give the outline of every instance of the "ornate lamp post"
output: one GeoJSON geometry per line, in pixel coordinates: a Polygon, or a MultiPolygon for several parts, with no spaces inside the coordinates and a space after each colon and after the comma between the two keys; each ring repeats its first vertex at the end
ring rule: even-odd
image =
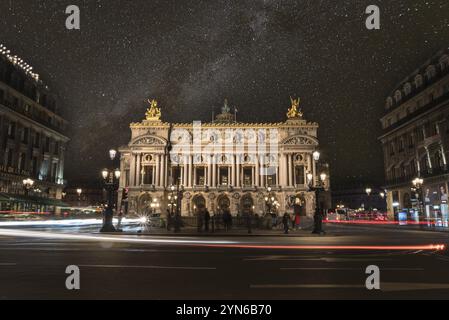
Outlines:
{"type": "Polygon", "coordinates": [[[113,169],[113,162],[116,156],[117,152],[112,149],[109,153],[112,164],[110,169],[104,169],[102,172],[102,176],[104,180],[105,188],[107,192],[107,206],[104,211],[104,215],[103,226],[99,232],[117,232],[113,224],[113,209],[115,202],[115,194],[118,188],[118,184],[120,177],[121,173],[119,169],[113,169]]]}
{"type": "MultiPolygon", "coordinates": [[[[314,228],[312,233],[317,234],[325,233],[322,228],[322,221],[323,215],[321,206],[320,201],[320,193],[325,191],[325,182],[327,178],[327,174],[323,172],[320,174],[319,179],[315,184],[314,181],[314,177],[312,173],[308,173],[307,176],[309,191],[313,191],[315,194],[315,207],[314,224],[314,228]]],[[[320,153],[316,150],[313,154],[313,158],[315,162],[318,162],[320,158],[320,153]]]]}
{"type": "Polygon", "coordinates": [[[268,192],[264,199],[267,207],[268,207],[268,214],[270,214],[270,216],[273,212],[273,207],[275,204],[276,200],[272,192],[272,188],[268,186],[267,191],[268,192]]]}
{"type": "Polygon", "coordinates": [[[372,188],[369,187],[365,189],[365,191],[367,195],[367,206],[370,213],[371,213],[372,209],[371,210],[371,205],[370,196],[372,192],[372,188]]]}
{"type": "Polygon", "coordinates": [[[170,194],[168,194],[168,205],[170,210],[170,214],[173,215],[175,208],[176,210],[177,204],[177,199],[178,197],[176,193],[175,192],[176,188],[173,184],[170,188],[170,194]]]}
{"type": "Polygon", "coordinates": [[[79,187],[76,191],[78,195],[78,207],[81,207],[81,199],[82,189],[80,188],[79,187]]]}
{"type": "Polygon", "coordinates": [[[22,180],[23,184],[23,186],[25,191],[25,195],[28,196],[29,192],[29,190],[33,187],[34,183],[34,180],[33,180],[29,178],[22,180]]]}
{"type": "Polygon", "coordinates": [[[422,187],[424,183],[424,179],[417,177],[412,182],[413,185],[416,190],[416,195],[418,202],[418,207],[419,209],[421,214],[423,214],[423,205],[422,207],[423,200],[422,202],[423,198],[422,187]]]}
{"type": "Polygon", "coordinates": [[[33,180],[29,178],[22,180],[23,184],[23,186],[25,190],[25,194],[28,195],[29,191],[33,186],[34,184],[34,180],[33,180]]]}
{"type": "Polygon", "coordinates": [[[157,213],[156,211],[160,206],[159,202],[157,198],[154,198],[151,204],[150,205],[153,214],[157,213]]]}

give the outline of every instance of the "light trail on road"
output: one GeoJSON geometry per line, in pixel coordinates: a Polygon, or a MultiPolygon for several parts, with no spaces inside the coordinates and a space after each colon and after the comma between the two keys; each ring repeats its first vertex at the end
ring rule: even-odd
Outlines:
{"type": "Polygon", "coordinates": [[[323,220],[323,223],[336,224],[347,224],[351,225],[352,224],[357,225],[355,224],[374,225],[395,225],[402,226],[411,225],[438,226],[442,222],[430,221],[396,221],[374,220],[323,220]]]}
{"type": "MultiPolygon", "coordinates": [[[[78,226],[83,227],[81,226],[96,225],[103,225],[103,219],[91,219],[74,219],[58,220],[54,219],[50,220],[32,221],[0,221],[0,226],[11,227],[17,226],[17,227],[21,226],[34,227],[54,225],[61,226],[78,226]]],[[[142,221],[138,218],[134,219],[124,218],[122,221],[123,224],[132,223],[139,223],[142,221]]],[[[114,219],[114,223],[118,221],[117,219],[114,219]]]]}
{"type": "Polygon", "coordinates": [[[246,244],[242,241],[207,240],[183,239],[168,239],[152,237],[141,238],[142,236],[133,237],[125,236],[96,235],[92,234],[88,235],[84,234],[64,234],[49,232],[32,231],[11,229],[0,229],[0,236],[17,237],[55,239],[68,240],[108,242],[123,243],[158,244],[181,245],[212,248],[252,249],[269,249],[292,250],[412,250],[435,251],[440,251],[445,249],[445,244],[409,245],[277,245],[255,244],[246,244]]]}

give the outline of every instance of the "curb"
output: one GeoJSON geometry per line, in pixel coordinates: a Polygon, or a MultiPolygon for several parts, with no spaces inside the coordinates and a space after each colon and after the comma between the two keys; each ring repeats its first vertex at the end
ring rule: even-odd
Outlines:
{"type": "Polygon", "coordinates": [[[286,238],[293,237],[299,238],[312,237],[335,237],[336,235],[331,234],[327,233],[323,235],[317,235],[310,232],[303,234],[285,234],[281,233],[275,234],[270,234],[250,233],[252,234],[244,233],[237,233],[233,234],[225,233],[207,233],[209,234],[201,233],[147,233],[129,232],[101,233],[97,232],[95,234],[119,235],[130,236],[138,236],[155,237],[159,236],[164,237],[222,237],[275,237],[277,238],[282,237],[286,238]]]}

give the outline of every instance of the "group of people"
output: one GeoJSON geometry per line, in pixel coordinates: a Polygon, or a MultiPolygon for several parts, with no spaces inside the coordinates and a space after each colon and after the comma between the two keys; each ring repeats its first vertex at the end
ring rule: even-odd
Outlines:
{"type": "Polygon", "coordinates": [[[198,228],[198,232],[202,232],[204,227],[204,231],[208,232],[209,231],[211,216],[207,208],[203,208],[199,210],[197,218],[198,218],[198,225],[197,223],[198,228]]]}
{"type": "Polygon", "coordinates": [[[287,235],[290,229],[290,225],[293,229],[297,230],[301,228],[300,225],[300,216],[299,214],[295,214],[291,216],[290,215],[289,213],[285,212],[282,218],[282,222],[285,235],[286,233],[287,235]]]}
{"type": "Polygon", "coordinates": [[[166,214],[166,225],[167,231],[170,231],[173,226],[175,232],[179,232],[182,225],[182,220],[180,215],[178,215],[174,212],[170,212],[170,211],[171,210],[167,209],[166,214]]]}
{"type": "Polygon", "coordinates": [[[212,221],[212,229],[218,228],[218,225],[223,224],[225,231],[227,231],[231,229],[233,219],[231,214],[229,210],[223,210],[222,214],[217,214],[212,217],[210,213],[207,208],[202,208],[198,210],[197,216],[198,222],[197,221],[198,232],[206,231],[207,233],[211,227],[211,219],[212,221]]]}
{"type": "MultiPolygon", "coordinates": [[[[212,233],[222,224],[225,231],[229,231],[231,229],[233,222],[233,217],[229,209],[222,210],[222,212],[212,216],[206,207],[197,209],[197,228],[198,232],[209,232],[212,228],[212,233]]],[[[290,230],[296,230],[301,229],[300,224],[300,215],[296,214],[290,215],[289,213],[285,212],[283,216],[278,218],[277,214],[268,215],[267,218],[271,219],[271,226],[268,225],[269,228],[277,227],[281,224],[285,234],[288,234],[290,230]]],[[[179,230],[180,224],[182,224],[179,217],[172,213],[172,215],[167,209],[167,230],[170,230],[172,226],[179,230]]],[[[255,221],[258,226],[260,224],[256,221],[263,221],[251,213],[245,214],[245,220],[248,233],[252,233],[252,226],[255,221]]],[[[315,214],[314,221],[314,228],[313,233],[324,233],[322,226],[322,215],[318,214],[315,214]]]]}

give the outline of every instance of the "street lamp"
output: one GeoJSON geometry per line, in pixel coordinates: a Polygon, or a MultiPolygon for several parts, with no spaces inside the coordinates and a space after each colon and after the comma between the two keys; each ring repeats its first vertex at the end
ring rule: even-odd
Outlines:
{"type": "Polygon", "coordinates": [[[157,198],[154,198],[151,204],[150,205],[153,214],[157,212],[156,211],[160,206],[159,202],[157,198]]]}
{"type": "Polygon", "coordinates": [[[102,170],[101,175],[102,175],[107,193],[107,206],[104,211],[104,215],[103,226],[99,232],[115,232],[117,231],[113,225],[113,209],[115,202],[115,194],[118,188],[118,184],[121,174],[120,170],[113,167],[113,162],[117,154],[117,150],[112,149],[108,152],[112,163],[109,169],[106,168],[102,170]]]}
{"type": "Polygon", "coordinates": [[[32,188],[34,184],[34,180],[33,180],[29,178],[22,180],[26,193],[26,195],[28,195],[28,191],[32,188]]]}
{"type": "MultiPolygon", "coordinates": [[[[181,220],[180,211],[180,202],[179,202],[182,198],[182,191],[180,190],[179,181],[176,186],[171,184],[170,189],[170,195],[169,193],[167,197],[168,199],[168,204],[170,211],[170,213],[171,217],[175,213],[174,222],[174,231],[179,233],[180,229],[181,220]]],[[[196,207],[194,207],[195,211],[196,207]]]]}
{"type": "Polygon", "coordinates": [[[274,194],[272,193],[272,189],[273,188],[269,187],[267,189],[267,194],[264,198],[266,205],[268,208],[268,214],[270,214],[270,216],[273,212],[273,207],[275,203],[276,200],[274,194]]]}
{"type": "Polygon", "coordinates": [[[416,195],[418,202],[418,207],[421,212],[422,215],[424,210],[422,202],[423,198],[422,187],[424,183],[424,179],[419,177],[416,177],[412,182],[412,183],[416,190],[416,195]]]}
{"type": "MultiPolygon", "coordinates": [[[[29,192],[29,190],[33,187],[34,183],[34,180],[33,180],[29,178],[27,178],[22,181],[24,189],[25,189],[25,195],[28,196],[29,192]]],[[[27,207],[27,204],[25,204],[25,207],[27,207]]]]}
{"type": "Polygon", "coordinates": [[[81,207],[81,203],[80,205],[81,199],[82,190],[83,189],[79,188],[77,189],[76,190],[76,191],[78,195],[78,207],[81,207]]]}
{"type": "Polygon", "coordinates": [[[365,191],[367,195],[367,206],[370,213],[371,213],[372,210],[371,209],[370,200],[370,196],[372,192],[372,189],[368,187],[368,188],[365,189],[365,191]]]}
{"type": "MultiPolygon", "coordinates": [[[[328,177],[326,173],[322,172],[319,177],[320,178],[317,184],[314,183],[314,178],[313,174],[309,172],[307,175],[307,178],[309,190],[315,193],[315,205],[314,224],[314,228],[312,233],[316,234],[320,234],[324,232],[322,228],[322,220],[323,216],[322,209],[320,205],[320,193],[325,191],[325,183],[328,177]]],[[[318,162],[320,159],[320,151],[315,151],[312,155],[315,162],[318,162]]]]}

